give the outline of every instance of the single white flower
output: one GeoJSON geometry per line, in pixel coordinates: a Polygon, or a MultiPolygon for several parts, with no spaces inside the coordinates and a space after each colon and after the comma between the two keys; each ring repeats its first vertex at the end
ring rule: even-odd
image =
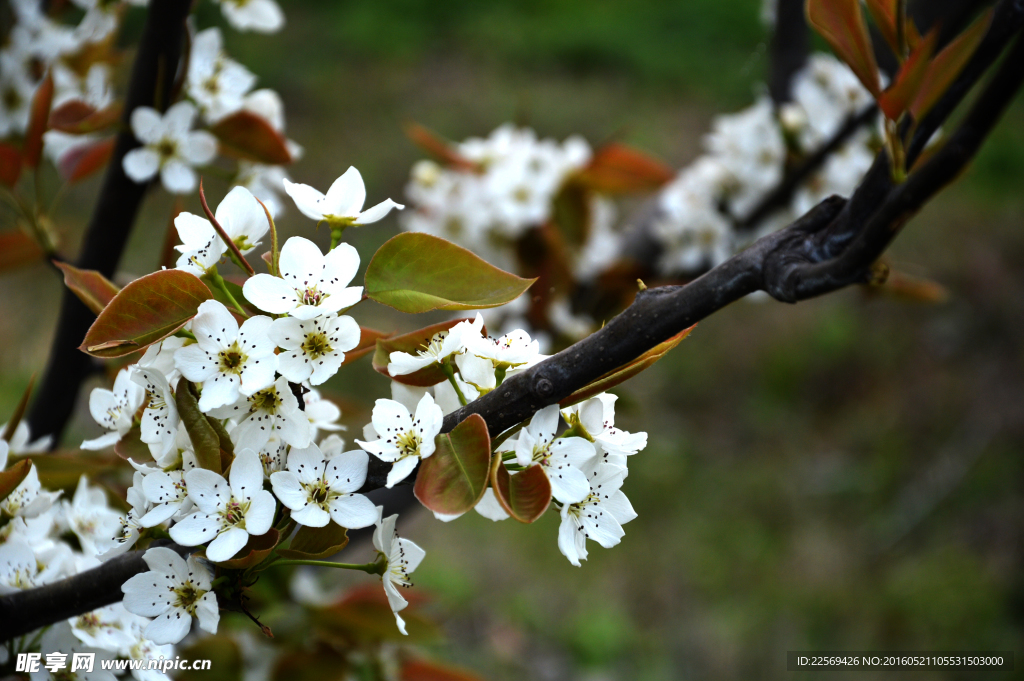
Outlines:
{"type": "Polygon", "coordinates": [[[216,472],[197,468],[186,473],[185,478],[190,498],[199,509],[171,527],[170,533],[173,540],[185,546],[194,546],[209,542],[205,553],[210,561],[219,562],[232,558],[246,543],[250,535],[257,536],[265,534],[271,527],[276,507],[273,495],[262,488],[263,478],[262,464],[254,451],[246,449],[236,453],[229,474],[229,482],[216,472]]]}
{"type": "Polygon", "coordinates": [[[395,526],[398,515],[393,515],[383,519],[383,506],[377,506],[376,528],[373,535],[373,543],[378,552],[386,559],[386,565],[382,579],[385,592],[390,605],[395,615],[398,628],[403,634],[407,634],[404,620],[397,614],[409,604],[396,587],[409,588],[413,585],[408,575],[418,567],[425,555],[424,550],[410,540],[398,537],[395,526]]]}
{"type": "Polygon", "coordinates": [[[270,338],[283,350],[278,357],[278,371],[291,382],[300,383],[308,380],[311,385],[320,385],[337,373],[345,357],[344,353],[356,347],[359,343],[361,335],[360,327],[352,317],[329,314],[306,320],[293,317],[283,317],[274,321],[269,330],[270,338]]]}
{"type": "Polygon", "coordinates": [[[379,221],[394,208],[401,210],[404,206],[388,199],[364,211],[363,207],[366,197],[365,185],[358,170],[351,166],[347,171],[334,182],[325,195],[308,185],[290,182],[286,178],[283,183],[286,193],[292,198],[300,212],[314,220],[340,225],[364,225],[379,221]]]}
{"type": "Polygon", "coordinates": [[[271,482],[275,496],[292,511],[291,516],[298,524],[313,527],[324,527],[332,520],[343,528],[356,529],[373,525],[377,519],[377,512],[372,502],[364,495],[356,493],[364,484],[367,473],[368,455],[360,450],[338,453],[328,459],[315,444],[303,449],[293,448],[288,456],[288,470],[271,474],[271,482]]]}
{"type": "Polygon", "coordinates": [[[123,370],[117,375],[112,390],[97,388],[91,392],[89,402],[90,413],[96,422],[111,432],[97,438],[82,442],[81,449],[98,450],[114,445],[131,429],[136,411],[141,407],[145,396],[144,388],[131,379],[131,369],[123,370]]]}
{"type": "Polygon", "coordinates": [[[362,294],[362,286],[348,287],[359,266],[358,252],[349,244],[341,244],[324,256],[313,242],[301,237],[292,237],[286,241],[279,255],[280,277],[260,273],[248,279],[243,288],[244,297],[259,309],[275,314],[288,314],[303,321],[331,313],[336,313],[360,301],[362,294]]]}
{"type": "Polygon", "coordinates": [[[216,633],[219,620],[219,611],[215,593],[211,590],[213,573],[195,554],[185,560],[172,550],[164,547],[148,549],[143,557],[151,571],[138,574],[126,581],[122,587],[125,608],[136,615],[155,618],[144,630],[144,636],[157,644],[170,644],[179,642],[189,631],[193,615],[197,618],[200,628],[210,633],[216,633]]]}
{"type": "Polygon", "coordinates": [[[26,477],[4,500],[0,501],[0,512],[10,517],[34,518],[47,511],[60,496],[60,491],[52,492],[42,490],[36,466],[32,464],[26,477]]]}
{"type": "Polygon", "coordinates": [[[273,0],[218,0],[223,14],[230,24],[237,30],[270,33],[278,31],[283,27],[285,20],[284,15],[278,4],[273,0]]]}
{"type": "Polygon", "coordinates": [[[626,472],[623,467],[596,461],[588,470],[591,490],[587,497],[577,503],[565,504],[560,509],[561,520],[558,539],[559,549],[573,565],[580,566],[580,560],[587,559],[586,540],[591,539],[608,549],[619,543],[624,533],[622,525],[636,518],[636,514],[621,488],[626,472]]]}
{"type": "Polygon", "coordinates": [[[179,419],[173,392],[164,375],[157,371],[136,366],[130,369],[130,375],[133,381],[144,388],[147,400],[140,424],[140,438],[142,442],[149,444],[154,457],[165,456],[174,447],[179,419]]]}
{"type": "Polygon", "coordinates": [[[437,332],[423,349],[414,354],[399,351],[391,352],[389,356],[388,373],[393,376],[408,375],[433,364],[442,364],[465,352],[467,348],[474,345],[482,337],[483,319],[479,312],[473,321],[463,320],[448,330],[437,332]]]}
{"type": "Polygon", "coordinates": [[[578,468],[595,456],[596,452],[593,445],[582,437],[555,437],[559,421],[558,404],[546,407],[535,414],[528,425],[520,431],[515,446],[515,452],[519,465],[528,466],[536,464],[542,466],[550,481],[553,497],[561,503],[579,502],[586,497],[590,490],[586,475],[578,468]]]}
{"type": "Polygon", "coordinates": [[[130,622],[136,617],[126,611],[122,603],[115,603],[90,612],[73,617],[68,620],[73,635],[86,646],[116,653],[129,647],[134,641],[130,622]]]}
{"type": "MultiPolygon", "coordinates": [[[[244,256],[260,245],[260,239],[269,231],[269,223],[262,207],[250,191],[244,187],[236,186],[222,200],[214,213],[216,220],[244,256]]],[[[174,224],[182,244],[174,247],[181,253],[176,263],[177,268],[201,276],[220,261],[228,248],[206,218],[182,211],[175,219],[174,224]]]]}
{"type": "Polygon", "coordinates": [[[242,108],[245,95],[255,84],[257,77],[242,65],[228,57],[223,48],[222,36],[219,28],[212,27],[196,33],[193,39],[188,64],[188,72],[185,87],[188,94],[197,104],[208,122],[213,123],[242,108]]]}
{"type": "Polygon", "coordinates": [[[371,442],[355,441],[359,446],[383,461],[394,463],[387,477],[386,487],[391,487],[407,477],[415,468],[421,458],[427,458],[435,452],[435,438],[440,432],[443,420],[443,413],[429,394],[424,394],[417,406],[414,418],[403,404],[394,400],[378,399],[372,413],[372,425],[379,439],[371,442]]]}
{"type": "Polygon", "coordinates": [[[197,111],[191,103],[182,101],[170,107],[164,115],[149,107],[138,107],[132,112],[131,119],[132,132],[143,146],[130,151],[124,156],[123,165],[125,174],[136,183],[147,182],[159,173],[164,186],[169,192],[181,194],[193,192],[197,182],[196,175],[191,166],[202,166],[213,160],[217,152],[217,143],[213,135],[205,131],[190,131],[197,111]]]}
{"type": "Polygon", "coordinates": [[[238,448],[260,451],[272,436],[276,435],[287,444],[300,448],[308,446],[311,438],[309,421],[299,408],[298,402],[285,377],[281,376],[271,385],[239,400],[235,404],[212,410],[211,415],[223,419],[230,418],[239,423],[232,435],[238,448]]]}
{"type": "Polygon", "coordinates": [[[277,361],[274,345],[267,333],[272,321],[268,316],[252,316],[239,327],[235,319],[223,304],[215,300],[208,300],[201,304],[193,321],[193,331],[198,343],[181,347],[175,354],[175,365],[187,380],[203,383],[199,406],[204,413],[215,408],[237,402],[240,395],[248,396],[271,385],[274,380],[277,361]]]}
{"type": "Polygon", "coordinates": [[[473,343],[469,350],[474,355],[491,360],[496,369],[506,369],[526,364],[536,359],[539,354],[539,341],[531,339],[526,331],[517,329],[496,339],[482,337],[478,339],[473,339],[473,343]]]}
{"type": "Polygon", "coordinates": [[[90,486],[85,475],[81,475],[71,502],[65,501],[61,503],[65,523],[78,539],[84,553],[90,556],[95,556],[105,549],[120,527],[120,515],[108,506],[105,492],[102,488],[90,486]]]}
{"type": "Polygon", "coordinates": [[[568,408],[567,413],[567,421],[574,425],[578,422],[593,441],[599,455],[605,462],[621,466],[626,466],[626,458],[645,448],[647,443],[647,432],[631,433],[615,427],[614,423],[615,417],[614,406],[617,396],[607,393],[602,393],[568,408]]]}

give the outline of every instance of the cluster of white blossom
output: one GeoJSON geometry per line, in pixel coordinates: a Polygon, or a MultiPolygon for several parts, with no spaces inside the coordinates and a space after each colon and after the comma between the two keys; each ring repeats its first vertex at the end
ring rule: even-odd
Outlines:
{"type": "Polygon", "coordinates": [[[792,101],[777,109],[766,95],[745,111],[715,118],[711,133],[704,139],[705,154],[679,173],[675,180],[664,188],[659,197],[659,214],[652,226],[652,233],[663,248],[657,267],[664,275],[687,275],[718,264],[757,237],[784,226],[831,194],[849,195],[873,162],[877,133],[866,128],[857,132],[799,187],[789,206],[772,214],[760,224],[742,232],[736,229],[736,223],[748,217],[763,198],[781,183],[788,161],[809,155],[825,144],[850,117],[860,114],[873,100],[847,66],[827,54],[814,54],[792,82],[792,101]]]}
{"type": "MultiPolygon", "coordinates": [[[[506,124],[496,129],[486,138],[470,138],[453,146],[453,152],[467,163],[460,166],[442,166],[431,160],[421,160],[414,165],[406,191],[412,210],[402,216],[401,224],[405,230],[425,232],[448,239],[472,251],[493,264],[507,270],[516,270],[515,242],[532,228],[540,227],[552,218],[553,200],[567,178],[587,164],[592,155],[590,147],[581,137],[573,136],[560,143],[551,139],[538,139],[533,130],[506,124]]],[[[602,247],[600,252],[577,257],[574,264],[581,278],[592,276],[601,268],[600,255],[614,256],[615,249],[606,242],[613,238],[614,206],[604,198],[593,197],[592,241],[602,247]]]]}

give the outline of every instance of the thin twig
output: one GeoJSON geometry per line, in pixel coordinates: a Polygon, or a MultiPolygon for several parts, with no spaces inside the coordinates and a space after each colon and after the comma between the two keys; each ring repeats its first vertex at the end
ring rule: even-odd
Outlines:
{"type": "Polygon", "coordinates": [[[202,178],[200,178],[199,189],[199,196],[202,207],[213,227],[232,254],[235,261],[246,271],[249,276],[255,276],[255,271],[242,254],[239,248],[229,236],[217,220],[214,214],[210,209],[206,200],[204,191],[202,178]]]}

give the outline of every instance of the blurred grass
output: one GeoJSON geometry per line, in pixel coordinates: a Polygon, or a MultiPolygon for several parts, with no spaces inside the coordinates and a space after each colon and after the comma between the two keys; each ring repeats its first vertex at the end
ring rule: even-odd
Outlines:
{"type": "MultiPolygon", "coordinates": [[[[400,531],[428,550],[415,582],[438,597],[433,609],[445,620],[452,644],[433,651],[496,679],[580,679],[785,678],[786,649],[958,650],[1015,648],[1024,635],[1024,504],[1022,498],[1024,427],[1024,193],[1024,105],[1019,98],[965,177],[911,222],[891,253],[894,268],[938,280],[952,292],[947,304],[927,306],[850,291],[792,307],[770,302],[741,302],[707,320],[667,359],[620,391],[619,425],[650,432],[650,447],[632,461],[625,489],[639,514],[619,548],[594,547],[583,568],[574,568],[556,551],[557,517],[549,514],[534,526],[489,522],[473,514],[447,525],[421,514],[403,516],[400,531]]],[[[401,124],[414,119],[454,139],[486,133],[510,118],[530,123],[543,135],[583,134],[595,143],[617,134],[680,167],[694,157],[711,116],[749,103],[766,64],[755,0],[543,2],[337,2],[307,0],[286,4],[289,26],[280,35],[261,37],[225,32],[229,50],[286,99],[290,135],[308,149],[292,176],[323,189],[351,163],[364,172],[370,201],[401,197],[409,166],[420,154],[401,134],[401,124]]],[[[29,376],[44,360],[60,285],[40,267],[6,276],[0,301],[0,408],[9,413],[29,376]]],[[[327,385],[344,400],[350,439],[360,429],[387,382],[355,364],[327,385]]],[[[135,275],[153,269],[172,202],[158,193],[147,201],[124,270],[135,275]]],[[[95,181],[70,194],[61,218],[71,250],[94,200],[95,181]]],[[[349,232],[365,260],[396,228],[392,221],[349,232]]],[[[301,233],[324,244],[328,236],[292,210],[278,223],[285,234],[301,233]]],[[[410,328],[413,322],[368,305],[359,321],[384,328],[410,328]]],[[[199,4],[199,26],[223,22],[214,4],[199,4]]],[[[887,673],[884,678],[959,679],[967,674],[887,673]]],[[[69,440],[96,432],[83,410],[69,440]]],[[[883,678],[864,672],[834,678],[883,678]]],[[[209,183],[212,201],[225,188],[209,183]]]]}

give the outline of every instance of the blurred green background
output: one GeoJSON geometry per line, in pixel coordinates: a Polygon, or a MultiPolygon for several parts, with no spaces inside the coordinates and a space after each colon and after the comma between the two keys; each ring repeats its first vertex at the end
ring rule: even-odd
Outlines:
{"type": "MultiPolygon", "coordinates": [[[[913,221],[890,253],[896,269],[940,281],[951,292],[948,302],[930,306],[850,291],[795,306],[744,301],[708,319],[660,365],[620,389],[619,425],[651,434],[649,448],[632,460],[625,489],[639,514],[620,546],[607,551],[595,546],[583,568],[574,568],[557,552],[554,514],[531,526],[486,521],[474,514],[444,525],[421,513],[403,515],[399,530],[428,550],[415,582],[435,598],[430,608],[443,620],[449,641],[430,652],[494,679],[784,679],[786,650],[1018,650],[1024,633],[1024,353],[1024,101],[1018,100],[968,173],[913,221]]],[[[400,201],[410,165],[420,156],[400,127],[415,120],[452,139],[485,134],[508,119],[533,126],[544,137],[581,133],[595,144],[614,136],[646,149],[678,168],[695,158],[711,117],[751,103],[768,62],[759,0],[604,0],[378,1],[303,0],[284,3],[289,25],[274,37],[224,31],[229,52],[281,93],[286,103],[289,135],[307,148],[292,177],[323,189],[351,164],[363,171],[371,204],[390,196],[400,201]]],[[[30,375],[42,367],[56,316],[60,282],[41,266],[6,275],[0,286],[0,409],[8,415],[30,375]]],[[[123,268],[126,277],[146,273],[156,264],[172,200],[157,191],[147,201],[123,268]]],[[[344,401],[350,437],[357,435],[375,398],[387,395],[387,383],[363,364],[344,369],[326,388],[344,401]]],[[[59,223],[72,253],[99,184],[95,179],[66,197],[59,223]]],[[[398,228],[391,219],[352,235],[364,259],[398,228]]],[[[417,322],[366,306],[359,321],[377,327],[412,329],[417,322]]],[[[328,241],[292,208],[279,223],[283,232],[328,241]]],[[[69,443],[96,432],[83,409],[74,423],[69,443]]],[[[198,25],[223,24],[215,5],[201,4],[198,25]]],[[[914,672],[884,678],[973,678],[970,674],[914,672]]],[[[831,678],[883,678],[860,671],[831,678]]],[[[210,196],[217,201],[225,187],[210,184],[210,196]]],[[[187,198],[187,209],[200,212],[196,197],[187,198]]]]}

